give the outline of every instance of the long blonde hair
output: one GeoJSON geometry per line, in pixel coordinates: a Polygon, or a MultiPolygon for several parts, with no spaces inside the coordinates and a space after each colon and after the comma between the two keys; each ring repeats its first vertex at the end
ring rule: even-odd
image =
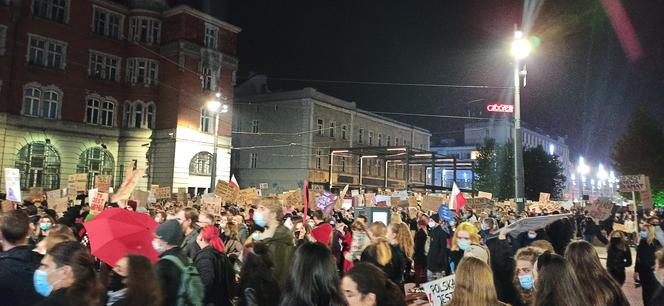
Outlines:
{"type": "Polygon", "coordinates": [[[462,231],[467,231],[470,235],[472,245],[473,244],[480,244],[480,238],[478,233],[478,229],[472,224],[468,222],[461,222],[457,227],[452,238],[451,245],[451,250],[455,251],[459,250],[457,243],[457,237],[459,232],[462,231]]]}
{"type": "Polygon", "coordinates": [[[410,232],[410,228],[404,223],[392,223],[389,228],[391,232],[395,234],[397,243],[399,248],[403,251],[407,258],[412,259],[414,254],[414,241],[412,236],[410,232]]]}
{"type": "MultiPolygon", "coordinates": [[[[656,236],[656,234],[655,227],[652,225],[648,223],[647,223],[643,225],[648,234],[646,241],[649,245],[652,244],[656,236]]],[[[641,237],[640,239],[642,239],[641,237]]]]}
{"type": "Polygon", "coordinates": [[[370,227],[370,231],[372,235],[373,239],[373,244],[376,249],[377,261],[379,265],[386,266],[391,260],[393,255],[389,244],[387,238],[387,227],[384,223],[380,222],[374,222],[370,227]]]}
{"type": "Polygon", "coordinates": [[[455,275],[455,287],[451,302],[446,306],[472,306],[485,305],[492,306],[501,304],[497,297],[491,269],[486,263],[479,259],[474,257],[463,257],[460,262],[455,275]]]}

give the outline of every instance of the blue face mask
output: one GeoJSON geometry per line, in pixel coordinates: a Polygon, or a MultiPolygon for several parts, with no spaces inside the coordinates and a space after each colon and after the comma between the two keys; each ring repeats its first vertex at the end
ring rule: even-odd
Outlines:
{"type": "Polygon", "coordinates": [[[36,270],[34,274],[33,275],[33,282],[36,292],[45,297],[49,296],[52,290],[53,290],[53,286],[48,283],[48,273],[44,271],[40,270],[36,270]]]}
{"type": "Polygon", "coordinates": [[[44,224],[40,224],[39,227],[42,231],[47,231],[51,228],[51,224],[45,223],[44,224]]]}
{"type": "Polygon", "coordinates": [[[648,232],[646,231],[640,231],[640,233],[639,233],[641,238],[646,239],[648,238],[648,232]]]}
{"type": "Polygon", "coordinates": [[[457,246],[458,246],[460,250],[465,250],[469,247],[471,246],[471,242],[467,240],[457,240],[457,246]]]}
{"type": "Polygon", "coordinates": [[[519,282],[522,288],[529,290],[533,288],[534,283],[534,279],[532,274],[526,274],[528,275],[518,276],[519,282]]]}
{"type": "Polygon", "coordinates": [[[255,224],[261,227],[265,227],[266,225],[266,221],[264,218],[262,213],[260,212],[256,212],[253,217],[253,220],[255,224]]]}

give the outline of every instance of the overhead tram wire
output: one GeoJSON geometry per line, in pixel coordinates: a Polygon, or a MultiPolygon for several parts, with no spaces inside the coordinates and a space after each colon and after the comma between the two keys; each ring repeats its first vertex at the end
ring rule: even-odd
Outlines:
{"type": "Polygon", "coordinates": [[[482,120],[489,120],[493,118],[480,117],[464,116],[442,115],[431,114],[411,113],[391,112],[369,111],[371,112],[379,114],[392,115],[409,116],[430,117],[438,118],[459,119],[482,120]]]}

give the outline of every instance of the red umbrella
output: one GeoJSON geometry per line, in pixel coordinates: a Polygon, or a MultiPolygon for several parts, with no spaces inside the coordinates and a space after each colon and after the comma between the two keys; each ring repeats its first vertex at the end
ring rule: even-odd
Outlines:
{"type": "Polygon", "coordinates": [[[103,211],[98,215],[89,221],[84,223],[90,242],[91,254],[109,265],[114,266],[119,259],[129,254],[137,254],[145,256],[153,262],[158,260],[158,254],[152,246],[152,241],[158,224],[151,218],[147,215],[118,208],[110,208],[103,211]]]}

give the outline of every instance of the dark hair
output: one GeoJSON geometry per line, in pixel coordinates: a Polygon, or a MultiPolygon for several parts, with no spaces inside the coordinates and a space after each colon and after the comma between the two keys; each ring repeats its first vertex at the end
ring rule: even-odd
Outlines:
{"type": "Polygon", "coordinates": [[[24,241],[27,237],[29,231],[30,221],[29,217],[24,212],[16,210],[0,214],[0,231],[4,239],[8,242],[12,244],[16,244],[24,241]]]}
{"type": "Polygon", "coordinates": [[[337,306],[346,305],[345,299],[341,291],[336,267],[335,258],[327,247],[324,244],[307,242],[301,245],[295,253],[294,260],[289,273],[280,305],[286,306],[290,305],[327,306],[337,306]]]}
{"type": "Polygon", "coordinates": [[[197,210],[191,207],[187,207],[180,210],[184,212],[185,219],[191,220],[192,224],[191,226],[193,227],[196,225],[194,224],[198,222],[198,216],[199,214],[197,210]]]}
{"type": "Polygon", "coordinates": [[[568,245],[565,253],[565,257],[569,262],[573,268],[587,298],[591,305],[630,305],[620,286],[601,264],[597,252],[591,244],[585,241],[575,241],[568,245]]]}
{"type": "Polygon", "coordinates": [[[75,279],[72,284],[66,291],[71,301],[72,305],[77,306],[102,305],[102,299],[100,293],[102,289],[101,284],[97,277],[94,267],[94,261],[87,249],[77,242],[67,241],[56,245],[47,252],[46,256],[51,256],[57,267],[67,266],[71,267],[75,279]]]}
{"type": "Polygon", "coordinates": [[[277,281],[273,274],[272,270],[273,264],[268,255],[269,249],[264,243],[249,243],[243,248],[244,258],[242,268],[240,274],[240,304],[244,306],[243,300],[247,298],[246,291],[253,291],[253,296],[257,303],[255,304],[267,306],[278,305],[279,299],[274,297],[280,296],[279,286],[277,281]]]}
{"type": "Polygon", "coordinates": [[[350,270],[346,272],[345,277],[347,277],[357,284],[357,289],[362,295],[366,295],[372,292],[376,297],[376,305],[387,306],[404,306],[406,305],[404,297],[402,292],[396,284],[390,280],[384,272],[373,264],[358,262],[350,270]]]}
{"type": "Polygon", "coordinates": [[[128,275],[126,279],[127,290],[126,301],[126,306],[157,306],[161,305],[162,299],[162,293],[156,273],[149,259],[141,255],[131,254],[127,255],[128,263],[128,275]]]}
{"type": "Polygon", "coordinates": [[[567,306],[588,305],[577,277],[572,267],[566,259],[559,255],[546,252],[538,257],[536,268],[538,272],[538,276],[534,301],[532,306],[567,306]]]}
{"type": "Polygon", "coordinates": [[[313,212],[313,218],[315,218],[321,221],[324,221],[324,212],[321,210],[317,210],[313,212]]]}

